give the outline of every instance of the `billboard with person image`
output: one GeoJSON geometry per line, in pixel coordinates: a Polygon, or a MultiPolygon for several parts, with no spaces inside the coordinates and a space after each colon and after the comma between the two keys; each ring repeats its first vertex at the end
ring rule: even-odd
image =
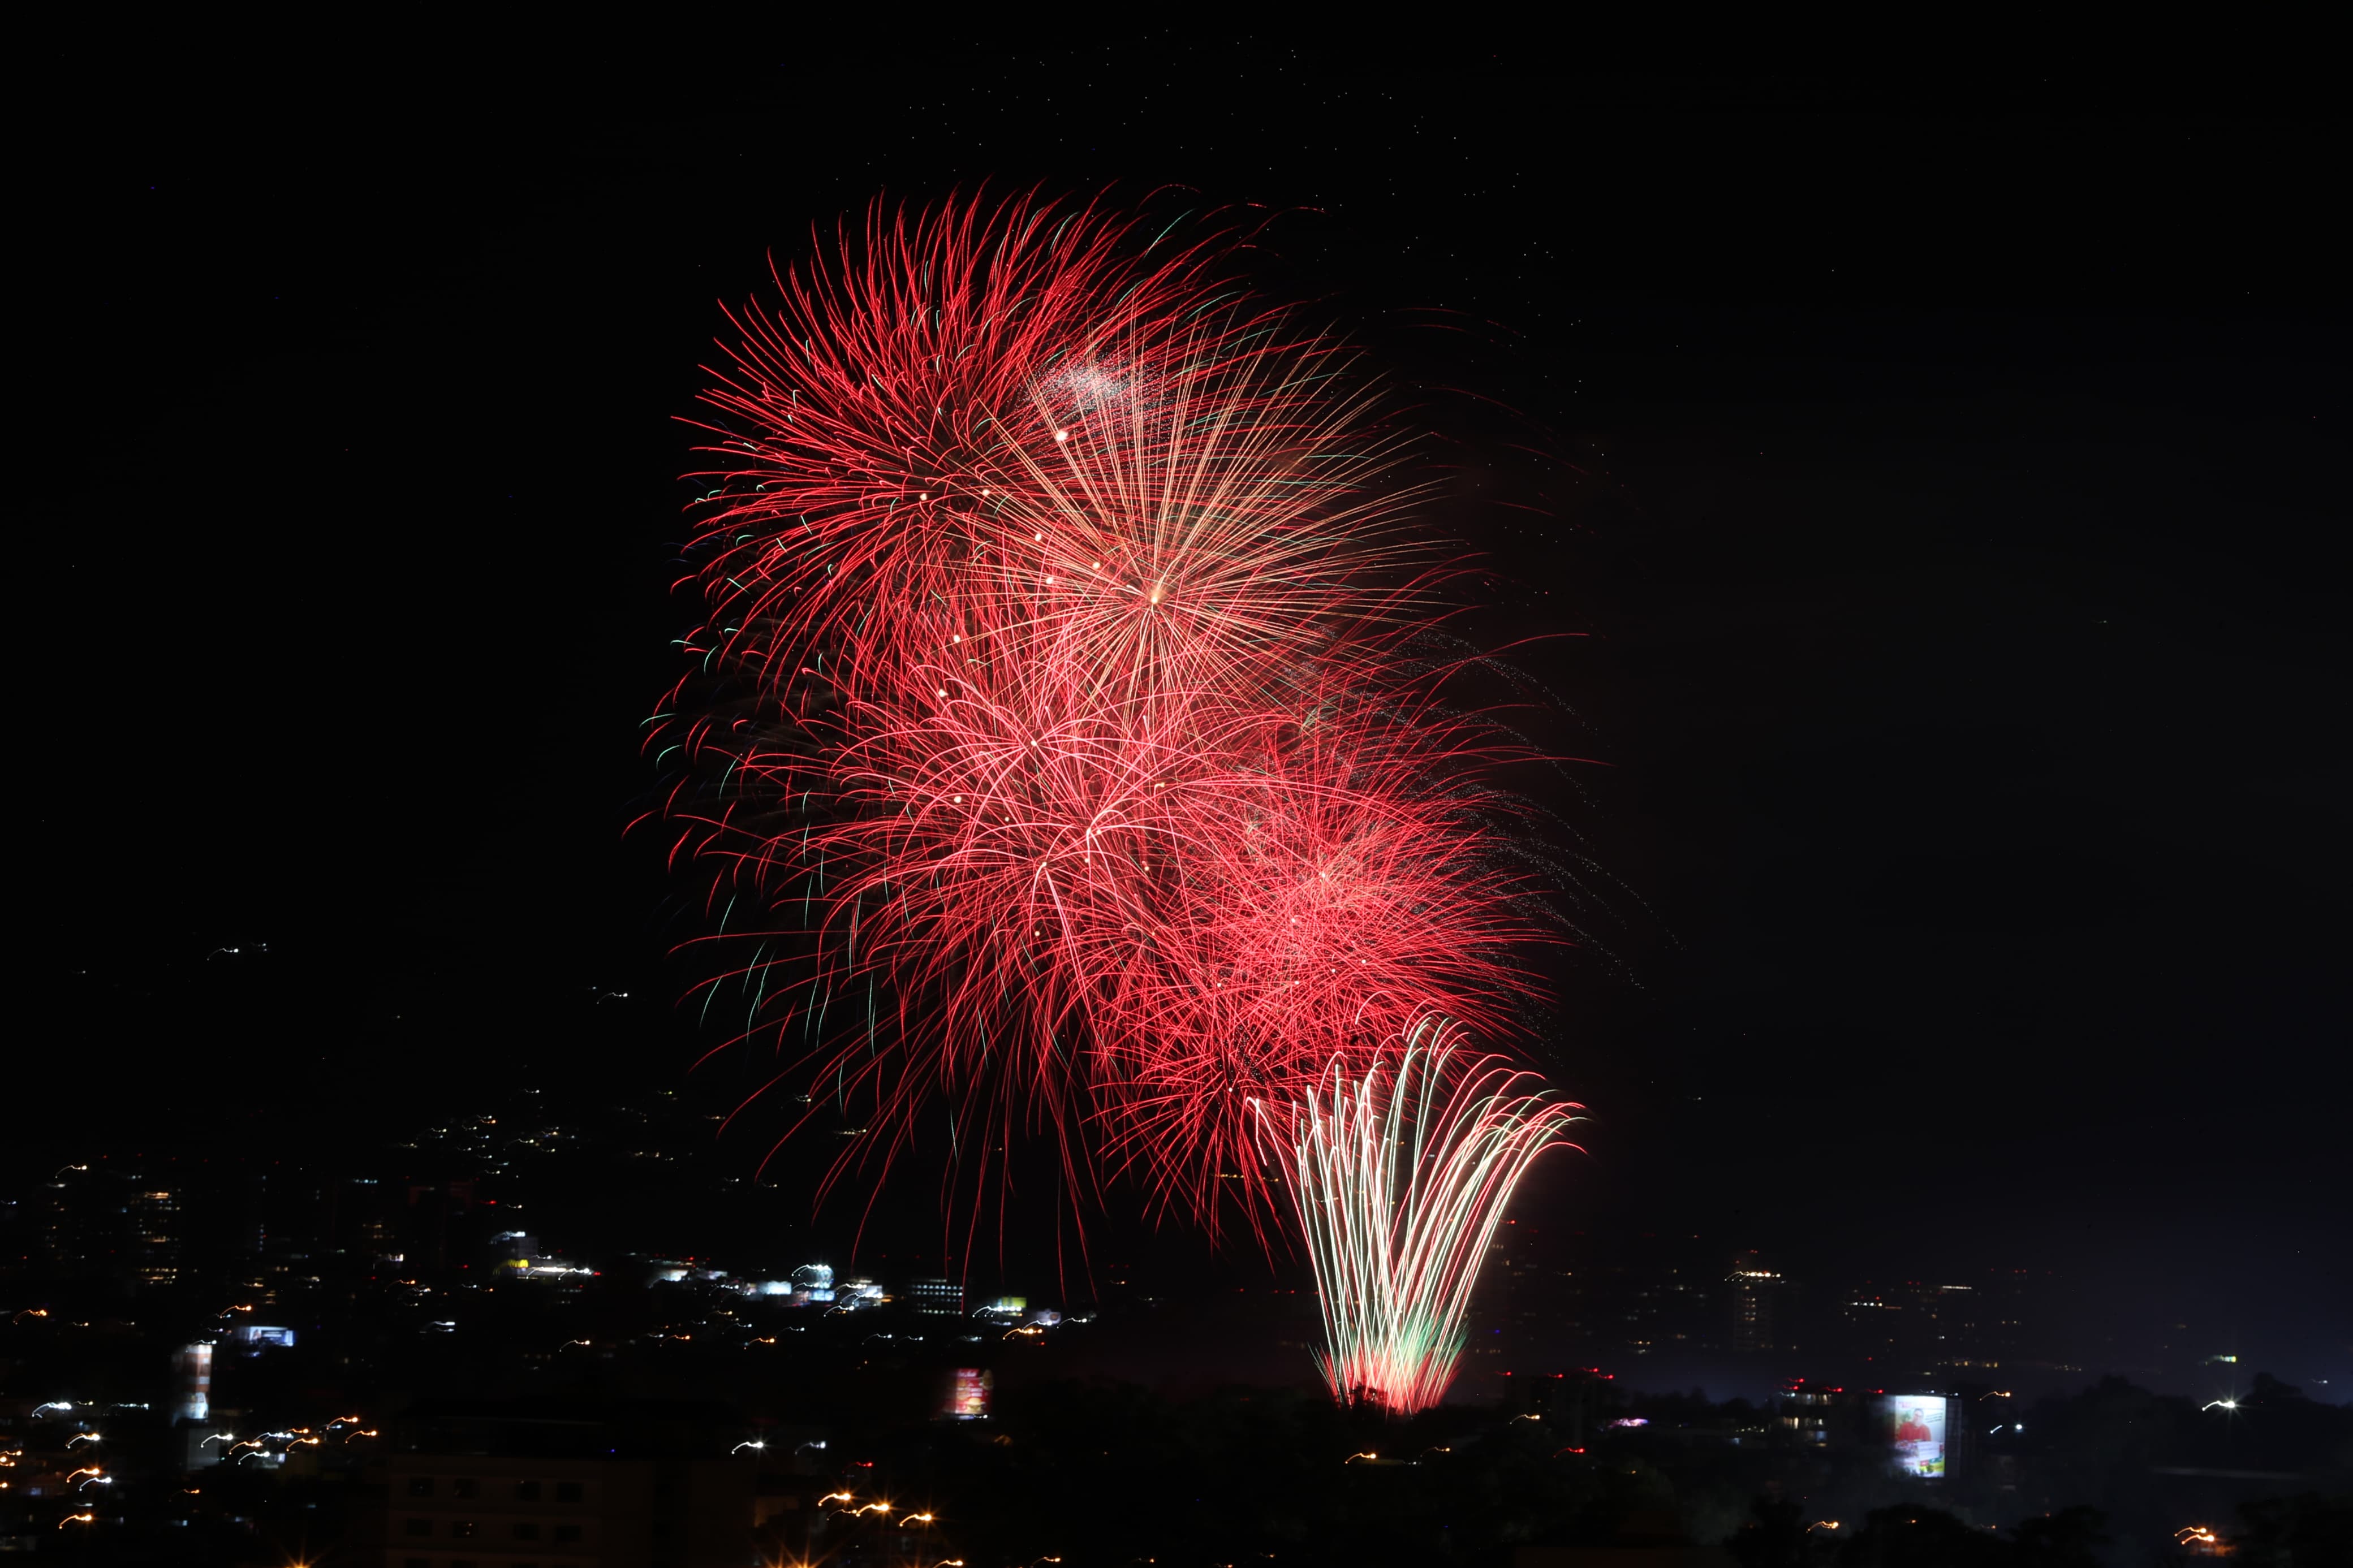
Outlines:
{"type": "Polygon", "coordinates": [[[1900,1474],[1917,1479],[1941,1479],[1947,1475],[1947,1400],[1942,1394],[1894,1394],[1882,1396],[1880,1406],[1895,1468],[1900,1474]]]}

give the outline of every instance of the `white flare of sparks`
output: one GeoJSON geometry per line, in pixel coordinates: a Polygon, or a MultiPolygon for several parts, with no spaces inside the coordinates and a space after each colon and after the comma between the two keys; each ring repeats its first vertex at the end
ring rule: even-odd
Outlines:
{"type": "Polygon", "coordinates": [[[1580,1108],[1531,1089],[1537,1078],[1489,1057],[1466,1056],[1454,1026],[1434,1019],[1415,1026],[1399,1058],[1350,1079],[1335,1063],[1303,1106],[1259,1106],[1260,1122],[1295,1199],[1319,1291],[1328,1345],[1316,1358],[1335,1397],[1345,1404],[1369,1402],[1405,1415],[1438,1404],[1454,1377],[1464,1345],[1463,1325],[1476,1277],[1514,1192],[1536,1158],[1554,1146],[1572,1146],[1564,1133],[1580,1108]]]}

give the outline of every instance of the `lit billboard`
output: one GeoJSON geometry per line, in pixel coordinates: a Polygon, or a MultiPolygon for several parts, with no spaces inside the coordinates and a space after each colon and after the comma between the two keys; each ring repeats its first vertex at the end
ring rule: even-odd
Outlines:
{"type": "Polygon", "coordinates": [[[199,1342],[184,1346],[176,1356],[179,1418],[194,1422],[204,1422],[209,1420],[209,1399],[214,1346],[210,1342],[199,1342]]]}
{"type": "Polygon", "coordinates": [[[1880,1406],[1896,1471],[1904,1476],[1924,1479],[1941,1479],[1947,1475],[1947,1400],[1941,1394],[1895,1394],[1882,1396],[1880,1406]]]}
{"type": "Polygon", "coordinates": [[[956,1368],[949,1375],[941,1414],[947,1419],[959,1420],[987,1419],[994,1382],[993,1373],[986,1369],[956,1368]]]}

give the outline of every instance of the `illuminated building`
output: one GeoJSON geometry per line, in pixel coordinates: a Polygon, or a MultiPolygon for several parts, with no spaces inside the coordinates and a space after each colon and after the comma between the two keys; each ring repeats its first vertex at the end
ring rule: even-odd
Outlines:
{"type": "Polygon", "coordinates": [[[1777,1337],[1776,1303],[1785,1293],[1787,1282],[1780,1274],[1761,1268],[1756,1252],[1750,1251],[1737,1257],[1726,1277],[1727,1334],[1730,1344],[1738,1350],[1774,1351],[1786,1338],[1786,1328],[1777,1337]]]}
{"type": "Polygon", "coordinates": [[[150,1179],[135,1172],[106,1171],[78,1165],[62,1168],[46,1186],[39,1214],[39,1245],[48,1268],[68,1278],[111,1278],[135,1287],[175,1284],[181,1269],[183,1194],[175,1183],[150,1179]]]}
{"type": "Polygon", "coordinates": [[[760,1280],[749,1292],[764,1297],[787,1297],[791,1305],[830,1304],[836,1298],[833,1270],[826,1264],[806,1264],[794,1268],[786,1279],[760,1280]]]}
{"type": "Polygon", "coordinates": [[[1847,1349],[1880,1365],[1927,1379],[1997,1372],[2023,1364],[2025,1354],[2026,1297],[2031,1282],[2024,1270],[1997,1270],[1982,1284],[1907,1282],[1857,1288],[1840,1302],[1847,1349]]]}
{"type": "Polygon", "coordinates": [[[961,1317],[965,1315],[964,1292],[961,1283],[944,1279],[917,1279],[909,1285],[909,1300],[914,1310],[921,1314],[961,1317]]]}
{"type": "Polygon", "coordinates": [[[175,1377],[174,1419],[201,1424],[209,1418],[212,1366],[214,1347],[210,1342],[200,1342],[185,1345],[174,1357],[175,1377]]]}
{"type": "Polygon", "coordinates": [[[521,1231],[507,1231],[492,1237],[491,1254],[493,1267],[504,1277],[534,1281],[575,1284],[596,1271],[548,1254],[542,1247],[536,1237],[521,1231]]]}
{"type": "Polygon", "coordinates": [[[1864,1392],[1800,1381],[1780,1395],[1776,1421],[1778,1427],[1803,1447],[1826,1450],[1850,1450],[1869,1440],[1873,1427],[1875,1395],[1864,1392]]]}
{"type": "Polygon", "coordinates": [[[176,1282],[179,1273],[181,1201],[174,1189],[142,1186],[131,1194],[126,1204],[127,1261],[132,1278],[139,1285],[167,1285],[176,1282]]]}

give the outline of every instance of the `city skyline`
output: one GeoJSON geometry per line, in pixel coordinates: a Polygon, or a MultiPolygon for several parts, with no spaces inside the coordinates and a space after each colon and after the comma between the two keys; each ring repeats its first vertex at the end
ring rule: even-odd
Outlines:
{"type": "MultiPolygon", "coordinates": [[[[1475,38],[1394,47],[1152,28],[1033,43],[927,35],[879,50],[763,23],[734,42],[387,44],[358,63],[286,37],[43,41],[26,318],[24,669],[44,701],[27,743],[21,1024],[5,1058],[13,1132],[0,1153],[0,1307],[23,1314],[0,1401],[52,1402],[45,1357],[150,1404],[237,1280],[277,1280],[293,1342],[223,1349],[224,1378],[286,1379],[279,1431],[341,1417],[292,1384],[332,1344],[398,1402],[530,1386],[541,1351],[426,1328],[360,1266],[395,1251],[478,1308],[495,1237],[529,1241],[519,1323],[685,1302],[724,1336],[828,1305],[733,1288],[822,1264],[905,1307],[916,1280],[1063,1313],[1001,1353],[1148,1391],[1161,1426],[1224,1422],[1220,1376],[1284,1389],[1314,1380],[1314,1279],[1298,1245],[1214,1244],[1130,1172],[1080,1192],[1048,1136],[1006,1139],[1002,1220],[967,1235],[927,1180],[819,1189],[875,1130],[713,1021],[690,942],[718,912],[679,879],[643,734],[705,611],[691,590],[697,407],[735,308],[872,201],[1079,200],[1246,232],[1234,276],[1362,353],[1416,446],[1414,537],[1460,558],[1461,651],[1490,658],[1516,751],[1497,772],[1590,900],[1567,939],[1526,945],[1523,1060],[1579,1118],[1513,1195],[1474,1289],[1454,1404],[1509,1426],[1522,1374],[1681,1399],[1720,1479],[1747,1424],[1821,1418],[1799,1394],[2050,1399],[2093,1429],[2143,1399],[2175,1445],[2135,1471],[2223,1469],[2239,1400],[2301,1414],[2353,1400],[2353,1226],[2345,1218],[2347,754],[2346,320],[2324,190],[2342,123],[2330,89],[2232,70],[1634,74],[1475,38]]],[[[1052,1447],[1073,1405],[1018,1373],[992,1385],[1052,1447]]],[[[964,1363],[913,1363],[888,1399],[925,1405],[964,1363]]],[[[2094,1487],[2092,1470],[2027,1445],[2050,1487],[2094,1487]]],[[[962,1148],[913,1110],[900,1124],[927,1159],[962,1148]]],[[[1197,1217],[1226,1174],[1208,1160],[1187,1174],[1197,1217]]]]}

